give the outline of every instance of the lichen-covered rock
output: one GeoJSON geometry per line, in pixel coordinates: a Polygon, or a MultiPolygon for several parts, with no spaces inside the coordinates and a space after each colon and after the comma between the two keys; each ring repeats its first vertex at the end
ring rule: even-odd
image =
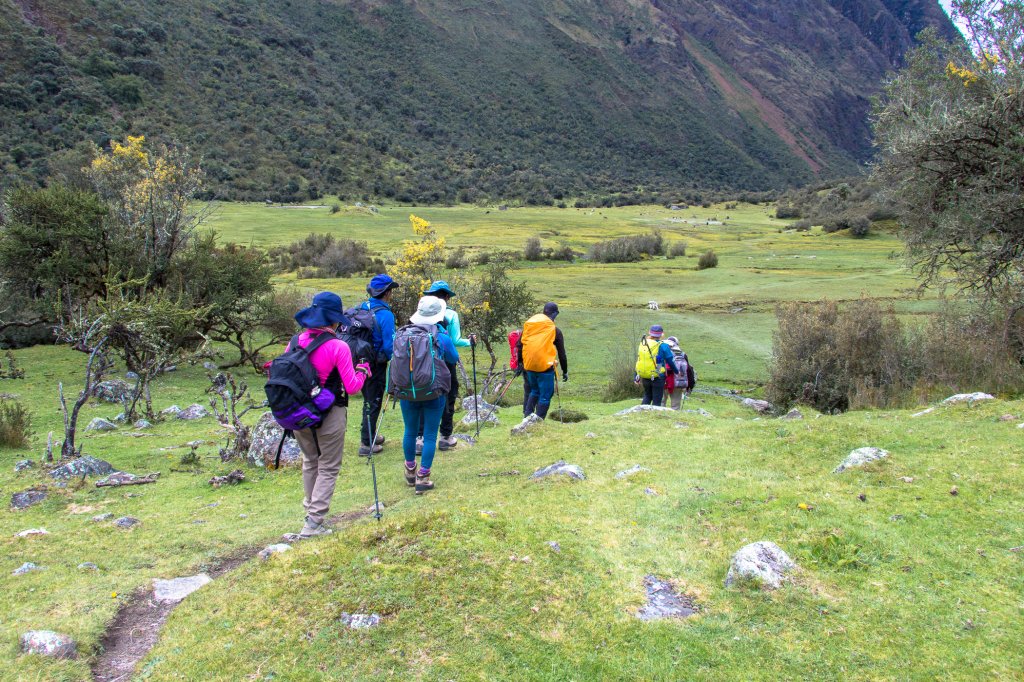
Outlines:
{"type": "Polygon", "coordinates": [[[209,413],[207,409],[201,405],[196,403],[189,406],[175,415],[177,419],[190,421],[202,419],[208,417],[209,413]]]}
{"type": "Polygon", "coordinates": [[[99,569],[98,565],[92,562],[83,562],[76,567],[80,570],[98,571],[99,569]]]}
{"type": "Polygon", "coordinates": [[[870,462],[885,458],[889,456],[889,452],[883,449],[875,447],[863,447],[851,451],[844,461],[832,472],[835,473],[840,473],[850,468],[862,466],[870,462]]]}
{"type": "MultiPolygon", "coordinates": [[[[251,433],[251,443],[245,459],[251,464],[260,467],[273,467],[283,431],[274,419],[272,413],[268,411],[261,416],[251,433]]],[[[302,453],[297,441],[292,437],[285,441],[281,455],[281,467],[300,465],[302,460],[302,453]]]]}
{"type": "Polygon", "coordinates": [[[462,408],[467,411],[471,411],[478,409],[482,412],[497,411],[501,408],[486,401],[479,395],[475,396],[471,395],[463,398],[462,401],[462,408]]]}
{"type": "Polygon", "coordinates": [[[536,414],[531,414],[526,417],[516,426],[512,427],[511,432],[514,435],[522,435],[528,432],[533,427],[544,422],[544,420],[536,414]]]}
{"type": "Polygon", "coordinates": [[[43,501],[47,498],[48,494],[45,489],[39,489],[33,488],[12,494],[11,501],[11,507],[15,509],[23,509],[43,501]]]}
{"type": "Polygon", "coordinates": [[[212,580],[206,573],[167,580],[153,579],[154,591],[154,600],[169,603],[177,603],[212,580]]]}
{"type": "Polygon", "coordinates": [[[749,398],[745,398],[741,401],[743,405],[752,409],[761,414],[765,414],[772,410],[772,405],[768,401],[749,398]]]}
{"type": "Polygon", "coordinates": [[[27,470],[32,468],[36,465],[32,460],[27,459],[23,460],[20,460],[15,463],[14,470],[15,472],[19,472],[27,470]]]}
{"type": "Polygon", "coordinates": [[[102,432],[117,430],[116,424],[109,420],[98,417],[91,420],[84,430],[88,432],[94,432],[92,431],[102,432]]]}
{"type": "Polygon", "coordinates": [[[790,420],[799,420],[804,418],[802,413],[798,408],[793,408],[782,417],[783,419],[790,420]]]}
{"type": "Polygon", "coordinates": [[[651,469],[638,464],[617,473],[614,478],[617,480],[623,480],[641,472],[649,472],[651,469]]]}
{"type": "Polygon", "coordinates": [[[160,412],[160,416],[173,418],[178,416],[183,410],[177,405],[171,405],[160,412]]]}
{"type": "Polygon", "coordinates": [[[105,476],[115,472],[114,468],[107,462],[88,455],[84,455],[65,463],[50,471],[50,476],[55,479],[65,480],[87,476],[105,476]]]}
{"type": "Polygon", "coordinates": [[[931,407],[922,411],[912,414],[910,417],[915,418],[927,415],[935,411],[935,407],[931,407]]]}
{"type": "Polygon", "coordinates": [[[538,470],[529,477],[532,479],[540,479],[557,475],[564,475],[576,480],[585,480],[586,478],[582,468],[577,465],[569,464],[563,460],[559,460],[553,464],[538,470]]]}
{"type": "Polygon", "coordinates": [[[109,513],[104,513],[93,516],[91,519],[92,522],[102,522],[107,521],[113,518],[114,514],[107,512],[109,513]]]}
{"type": "Polygon", "coordinates": [[[956,394],[942,401],[942,405],[950,405],[964,403],[972,404],[979,401],[993,400],[995,396],[981,392],[972,392],[974,393],[956,394]]]}
{"type": "Polygon", "coordinates": [[[637,405],[630,408],[622,410],[616,413],[615,416],[623,416],[627,415],[647,412],[662,413],[672,413],[676,412],[672,408],[652,405],[637,405]]]}
{"type": "Polygon", "coordinates": [[[52,631],[44,630],[32,630],[21,635],[20,642],[22,653],[40,655],[60,659],[74,659],[77,655],[77,644],[70,636],[52,631]]]}
{"type": "Polygon", "coordinates": [[[262,560],[268,560],[272,555],[289,551],[293,548],[291,545],[284,543],[276,543],[268,546],[259,552],[258,557],[262,560]]]}
{"type": "Polygon", "coordinates": [[[380,624],[381,620],[381,616],[375,613],[369,614],[351,614],[343,611],[340,619],[343,624],[352,629],[366,629],[374,627],[380,624]]]}
{"type": "Polygon", "coordinates": [[[131,528],[142,522],[134,517],[126,516],[118,518],[114,521],[114,525],[120,528],[131,528]]]}
{"type": "Polygon", "coordinates": [[[16,533],[16,537],[23,538],[36,536],[49,535],[49,532],[44,528],[30,528],[16,533]]]}
{"type": "Polygon", "coordinates": [[[43,570],[43,568],[31,562],[25,562],[18,568],[13,571],[11,575],[23,575],[35,571],[43,570]]]}
{"type": "Polygon", "coordinates": [[[645,621],[658,620],[668,618],[686,618],[697,614],[697,606],[690,597],[679,593],[669,582],[660,579],[653,575],[647,575],[644,580],[648,603],[636,613],[638,619],[645,621]]]}
{"type": "Polygon", "coordinates": [[[480,406],[479,412],[473,409],[471,403],[469,408],[460,423],[466,426],[474,426],[479,422],[482,424],[488,423],[495,424],[501,423],[496,411],[489,408],[485,408],[483,403],[480,406]]]}
{"type": "Polygon", "coordinates": [[[133,427],[134,429],[141,430],[147,429],[152,427],[152,423],[145,419],[141,419],[134,422],[133,427]]]}
{"type": "Polygon", "coordinates": [[[122,404],[131,400],[134,395],[134,387],[123,380],[114,379],[104,381],[96,384],[92,390],[93,396],[102,401],[110,403],[122,404]]]}
{"type": "Polygon", "coordinates": [[[762,541],[746,545],[734,555],[724,583],[728,587],[740,580],[750,580],[758,583],[767,588],[774,589],[780,587],[787,574],[797,568],[797,564],[776,544],[768,541],[762,541]]]}
{"type": "Polygon", "coordinates": [[[477,442],[475,438],[467,434],[457,433],[452,435],[454,438],[464,443],[470,447],[475,446],[477,442]]]}

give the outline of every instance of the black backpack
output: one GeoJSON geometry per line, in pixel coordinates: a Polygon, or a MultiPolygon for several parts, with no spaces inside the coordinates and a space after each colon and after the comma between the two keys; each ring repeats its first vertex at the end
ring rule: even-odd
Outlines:
{"type": "Polygon", "coordinates": [[[450,391],[451,383],[451,374],[444,360],[437,337],[439,333],[437,325],[418,325],[410,324],[398,330],[395,339],[393,355],[390,367],[389,386],[389,393],[397,399],[419,402],[433,399],[450,391]]]}
{"type": "Polygon", "coordinates": [[[338,337],[349,345],[354,363],[365,361],[372,363],[377,363],[380,350],[374,342],[374,330],[378,327],[374,311],[357,307],[345,311],[345,316],[350,320],[351,324],[340,329],[338,337]]]}
{"type": "Polygon", "coordinates": [[[293,338],[287,351],[273,360],[270,365],[268,381],[265,386],[268,405],[276,421],[287,432],[304,429],[315,429],[321,425],[326,414],[335,403],[337,396],[334,391],[320,386],[318,375],[310,360],[311,353],[329,341],[337,338],[332,332],[321,332],[304,348],[300,347],[298,334],[293,338]]]}

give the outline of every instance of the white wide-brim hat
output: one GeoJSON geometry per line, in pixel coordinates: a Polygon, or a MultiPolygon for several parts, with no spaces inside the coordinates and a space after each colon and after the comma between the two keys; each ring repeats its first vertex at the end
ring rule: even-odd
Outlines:
{"type": "Polygon", "coordinates": [[[410,318],[411,324],[436,324],[443,319],[447,308],[447,304],[443,299],[433,296],[422,296],[418,303],[417,310],[410,318]]]}

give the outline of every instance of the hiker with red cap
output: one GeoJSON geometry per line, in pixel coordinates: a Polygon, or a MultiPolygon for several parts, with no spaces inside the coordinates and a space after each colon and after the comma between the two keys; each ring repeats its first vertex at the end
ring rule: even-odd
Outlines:
{"type": "Polygon", "coordinates": [[[543,313],[533,316],[524,323],[523,331],[516,345],[517,366],[525,370],[528,385],[530,390],[524,406],[524,415],[534,413],[541,418],[546,418],[555,389],[556,379],[556,359],[561,366],[563,383],[568,381],[567,360],[562,332],[555,326],[554,321],[559,313],[557,304],[550,302],[544,305],[543,313]]]}
{"type": "Polygon", "coordinates": [[[673,355],[669,346],[661,341],[664,331],[662,325],[651,325],[648,333],[642,339],[638,348],[638,356],[635,368],[635,383],[642,385],[644,391],[642,405],[648,405],[661,406],[668,368],[673,367],[673,355]]]}

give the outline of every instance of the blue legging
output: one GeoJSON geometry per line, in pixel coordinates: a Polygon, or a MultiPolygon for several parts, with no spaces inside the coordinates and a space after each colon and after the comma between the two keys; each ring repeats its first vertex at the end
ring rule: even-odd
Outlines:
{"type": "Polygon", "coordinates": [[[415,462],[416,448],[416,440],[419,432],[422,418],[423,448],[421,458],[421,468],[430,469],[434,457],[439,427],[447,400],[445,394],[434,399],[426,401],[415,401],[404,400],[400,401],[405,430],[403,438],[403,449],[406,463],[415,462]]]}

